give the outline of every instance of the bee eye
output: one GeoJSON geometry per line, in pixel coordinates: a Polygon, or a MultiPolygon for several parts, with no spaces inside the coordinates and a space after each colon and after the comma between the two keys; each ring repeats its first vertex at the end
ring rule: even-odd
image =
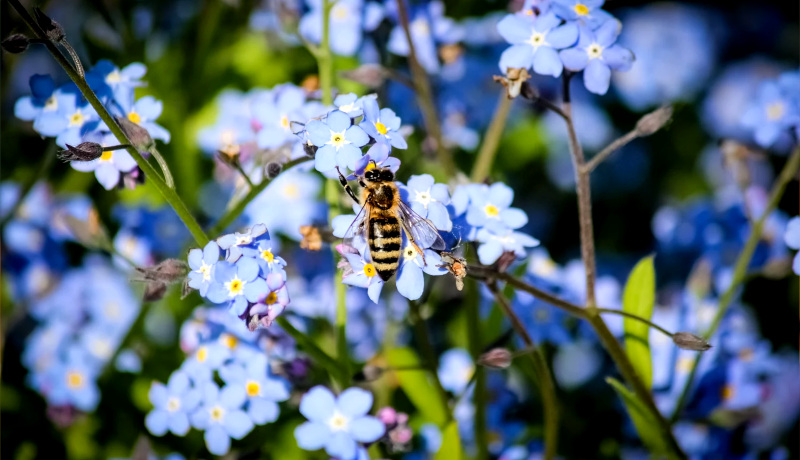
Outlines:
{"type": "Polygon", "coordinates": [[[393,181],[394,179],[394,175],[390,170],[386,170],[382,172],[381,176],[381,180],[386,181],[393,181]]]}

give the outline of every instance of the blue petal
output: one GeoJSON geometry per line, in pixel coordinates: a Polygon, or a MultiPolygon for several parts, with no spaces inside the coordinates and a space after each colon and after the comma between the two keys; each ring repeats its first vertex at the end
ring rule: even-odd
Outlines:
{"type": "Polygon", "coordinates": [[[583,70],[586,66],[588,62],[588,54],[583,49],[577,48],[569,48],[571,49],[562,50],[559,55],[565,67],[572,72],[583,70]]]}
{"type": "Polygon", "coordinates": [[[586,67],[583,78],[585,86],[590,92],[601,95],[605,94],[608,90],[610,82],[610,70],[608,66],[598,59],[592,59],[586,67]]]}
{"type": "Polygon", "coordinates": [[[205,433],[204,438],[209,452],[215,455],[224,455],[230,450],[230,438],[222,426],[216,425],[209,428],[205,433]]]}
{"type": "Polygon", "coordinates": [[[555,49],[548,47],[540,47],[536,54],[533,56],[533,69],[535,73],[542,75],[547,75],[559,78],[563,70],[563,65],[555,49]]]}
{"type": "Polygon", "coordinates": [[[260,272],[260,268],[258,264],[254,259],[248,258],[241,258],[236,264],[238,276],[244,281],[249,282],[253,280],[257,277],[260,272]]]}
{"type": "Polygon", "coordinates": [[[38,114],[42,111],[42,107],[34,105],[32,97],[22,97],[16,101],[14,108],[14,115],[18,118],[25,121],[31,121],[35,119],[38,114]]]}
{"type": "Polygon", "coordinates": [[[331,436],[331,432],[327,424],[320,422],[306,422],[296,427],[294,435],[300,448],[309,451],[317,450],[325,446],[331,436]]]}
{"type": "Polygon", "coordinates": [[[210,265],[215,263],[219,261],[220,250],[218,245],[215,241],[211,241],[203,248],[203,259],[206,263],[210,265]]]}
{"type": "Polygon", "coordinates": [[[633,53],[629,50],[618,45],[613,45],[603,51],[603,58],[611,69],[622,71],[626,71],[629,70],[633,63],[634,59],[633,53]]]}
{"type": "Polygon", "coordinates": [[[503,251],[502,245],[495,240],[482,244],[478,248],[478,253],[480,262],[485,265],[490,265],[497,261],[498,258],[502,255],[503,251]]]}
{"type": "Polygon", "coordinates": [[[508,43],[515,44],[523,44],[529,40],[533,32],[531,22],[523,18],[509,14],[497,23],[497,31],[508,43]]]}
{"type": "Polygon", "coordinates": [[[621,30],[622,25],[620,21],[616,19],[613,19],[606,21],[598,28],[594,32],[597,43],[604,48],[611,46],[616,40],[621,30]]]}
{"type": "Polygon", "coordinates": [[[221,282],[214,282],[209,285],[206,296],[211,302],[218,304],[224,303],[229,299],[228,295],[228,291],[221,282]]]}
{"type": "Polygon", "coordinates": [[[246,399],[246,394],[243,387],[240,385],[226,385],[220,392],[219,402],[227,409],[238,409],[243,405],[246,399]]]}
{"type": "Polygon", "coordinates": [[[337,166],[336,159],[336,149],[331,145],[325,145],[318,149],[315,156],[315,170],[322,172],[333,170],[337,166]]]}
{"type": "Polygon", "coordinates": [[[446,207],[442,203],[436,202],[430,202],[428,208],[427,218],[431,221],[438,230],[446,231],[448,232],[452,230],[452,222],[446,207]]]}
{"type": "Polygon", "coordinates": [[[394,148],[401,149],[407,149],[407,143],[403,136],[398,132],[392,134],[390,139],[390,143],[394,148]]]}
{"type": "Polygon", "coordinates": [[[194,269],[198,269],[202,266],[203,256],[203,251],[196,248],[189,251],[188,257],[188,261],[190,268],[194,269]]]}
{"type": "Polygon", "coordinates": [[[244,289],[244,293],[245,297],[248,301],[253,303],[257,302],[268,293],[268,289],[266,281],[263,279],[259,278],[255,280],[246,284],[244,289]]]}
{"type": "MultiPolygon", "coordinates": [[[[349,116],[345,113],[338,110],[334,110],[328,114],[326,122],[330,130],[331,131],[339,133],[343,132],[348,129],[351,125],[351,120],[349,116]]],[[[328,134],[328,138],[330,138],[330,134],[328,134]]]]}
{"type": "Polygon", "coordinates": [[[308,391],[303,397],[300,404],[300,411],[307,419],[312,421],[327,422],[334,413],[336,406],[336,402],[334,397],[330,390],[322,386],[315,386],[308,391]]]}
{"type": "Polygon", "coordinates": [[[379,279],[373,281],[368,288],[368,297],[376,304],[378,303],[381,291],[384,284],[383,279],[379,279]]]}
{"type": "Polygon", "coordinates": [[[521,210],[517,208],[510,208],[502,210],[499,217],[502,222],[507,226],[512,229],[518,229],[527,224],[528,220],[526,213],[521,210]]]}
{"type": "Polygon", "coordinates": [[[252,398],[249,403],[248,414],[254,423],[260,425],[274,421],[278,418],[279,412],[278,404],[273,401],[270,401],[263,398],[252,398]]]}
{"type": "Polygon", "coordinates": [[[154,409],[145,417],[145,424],[148,430],[153,434],[157,436],[163,436],[168,431],[168,420],[169,416],[167,411],[158,409],[154,409]]]}
{"type": "Polygon", "coordinates": [[[356,454],[356,444],[352,437],[347,432],[340,431],[332,434],[325,445],[325,449],[328,454],[334,457],[336,457],[342,460],[350,460],[354,458],[356,454]]]}
{"type": "Polygon", "coordinates": [[[504,51],[500,57],[499,64],[500,70],[506,74],[509,68],[530,68],[533,63],[533,48],[529,45],[513,45],[504,51]]]}
{"type": "Polygon", "coordinates": [[[169,418],[169,431],[178,436],[185,436],[188,432],[190,428],[188,417],[185,412],[177,412],[172,414],[169,418]]]}
{"type": "Polygon", "coordinates": [[[315,146],[321,147],[331,140],[331,130],[326,124],[319,120],[310,120],[305,127],[309,139],[315,146]]]}
{"type": "Polygon", "coordinates": [[[489,187],[488,201],[500,209],[504,209],[510,206],[513,200],[514,192],[510,187],[502,183],[498,182],[489,187]]]}
{"type": "Polygon", "coordinates": [[[377,441],[379,439],[385,434],[385,426],[381,421],[374,417],[368,416],[357,418],[351,421],[349,426],[351,434],[356,441],[368,443],[377,441]]]}
{"type": "Polygon", "coordinates": [[[341,413],[349,418],[359,417],[368,413],[373,403],[373,397],[371,393],[358,387],[353,387],[343,391],[339,396],[337,400],[337,405],[341,413]]]}
{"type": "Polygon", "coordinates": [[[336,154],[336,163],[341,167],[346,167],[351,170],[355,170],[357,164],[362,155],[362,153],[360,149],[351,144],[343,145],[336,154]]]}
{"type": "Polygon", "coordinates": [[[245,412],[241,410],[236,410],[227,413],[225,417],[224,424],[228,434],[234,439],[240,440],[250,432],[254,427],[253,422],[245,412]]]}
{"type": "Polygon", "coordinates": [[[416,300],[421,296],[424,286],[424,279],[422,269],[413,262],[406,262],[400,269],[397,278],[396,284],[398,292],[409,300],[416,300]]]}
{"type": "Polygon", "coordinates": [[[350,126],[346,131],[345,138],[357,147],[361,147],[365,145],[369,142],[369,137],[360,126],[350,126]]]}
{"type": "Polygon", "coordinates": [[[165,408],[166,406],[169,395],[168,394],[167,387],[163,384],[159,382],[153,382],[149,390],[148,394],[150,402],[157,408],[165,408]]]}
{"type": "Polygon", "coordinates": [[[551,31],[546,38],[547,42],[553,47],[557,49],[567,48],[574,45],[578,41],[579,33],[578,27],[573,23],[568,23],[551,31]]]}

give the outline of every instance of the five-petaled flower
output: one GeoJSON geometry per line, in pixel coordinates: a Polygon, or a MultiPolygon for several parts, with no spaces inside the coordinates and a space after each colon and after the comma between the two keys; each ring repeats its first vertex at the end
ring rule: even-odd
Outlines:
{"type": "Polygon", "coordinates": [[[559,57],[557,50],[569,47],[575,44],[578,39],[578,26],[572,22],[560,26],[561,20],[552,13],[548,13],[539,17],[532,22],[522,17],[514,15],[509,15],[499,22],[497,26],[499,32],[512,46],[503,52],[499,62],[500,70],[506,73],[509,68],[532,68],[538,74],[559,77],[563,70],[563,65],[559,57]]]}
{"type": "Polygon", "coordinates": [[[237,316],[243,314],[249,302],[257,302],[263,293],[267,291],[267,285],[265,280],[258,277],[260,270],[258,263],[254,259],[246,258],[240,258],[237,262],[219,261],[215,267],[215,281],[209,288],[207,292],[207,298],[216,304],[229,302],[232,310],[237,316]]]}
{"type": "Polygon", "coordinates": [[[185,436],[190,429],[189,416],[195,409],[200,401],[200,391],[192,386],[188,376],[185,372],[178,370],[171,375],[167,385],[154,381],[149,392],[149,398],[155,408],[145,417],[145,425],[150,432],[157,436],[162,436],[169,431],[178,436],[185,436]]]}
{"type": "Polygon", "coordinates": [[[306,126],[310,142],[318,147],[315,158],[315,168],[321,172],[330,171],[337,167],[353,170],[362,155],[360,148],[367,144],[369,138],[362,128],[356,125],[352,125],[351,118],[345,113],[337,109],[328,114],[325,121],[317,120],[310,121],[306,126]]]}
{"type": "Polygon", "coordinates": [[[565,67],[571,71],[585,70],[583,75],[584,85],[591,92],[598,94],[605,94],[610,86],[611,69],[624,71],[630,68],[634,60],[633,52],[615,43],[621,30],[621,23],[615,19],[610,19],[593,31],[586,26],[581,26],[577,46],[560,51],[560,55],[565,67]]]}

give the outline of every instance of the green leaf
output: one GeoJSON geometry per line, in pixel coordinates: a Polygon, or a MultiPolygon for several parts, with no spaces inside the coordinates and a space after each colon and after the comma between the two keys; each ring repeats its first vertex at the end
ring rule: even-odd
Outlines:
{"type": "Polygon", "coordinates": [[[420,359],[414,351],[408,348],[396,348],[388,351],[386,356],[390,367],[419,367],[419,370],[403,370],[395,372],[396,377],[402,389],[423,417],[429,421],[439,426],[443,425],[447,418],[442,402],[438,399],[438,391],[430,380],[428,373],[422,367],[420,359]]]}
{"type": "Polygon", "coordinates": [[[610,384],[619,395],[623,401],[637,431],[642,441],[652,454],[663,454],[668,453],[669,449],[667,444],[661,436],[658,427],[658,422],[648,410],[643,402],[632,392],[627,387],[617,380],[611,377],[607,377],[606,382],[610,384]]]}
{"type": "MultiPolygon", "coordinates": [[[[653,256],[648,256],[638,262],[631,272],[625,287],[623,299],[623,310],[627,312],[648,320],[652,317],[655,300],[655,273],[653,261],[653,256]]],[[[649,327],[646,323],[625,317],[624,321],[625,345],[627,353],[634,367],[648,389],[652,387],[652,366],[649,345],[649,327]]]]}
{"type": "Polygon", "coordinates": [[[463,453],[460,439],[458,431],[458,426],[455,421],[451,421],[443,430],[442,443],[440,448],[435,457],[435,460],[459,460],[463,458],[463,453]]]}

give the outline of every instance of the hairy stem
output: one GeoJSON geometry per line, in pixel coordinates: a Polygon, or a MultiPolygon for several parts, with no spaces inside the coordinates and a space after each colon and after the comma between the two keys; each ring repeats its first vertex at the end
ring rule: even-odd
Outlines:
{"type": "Polygon", "coordinates": [[[672,338],[674,334],[670,332],[664,328],[654,323],[653,322],[635,314],[621,310],[606,308],[597,308],[596,310],[600,313],[613,314],[629,318],[643,323],[669,337],[672,338]]]}
{"type": "MultiPolygon", "coordinates": [[[[37,37],[46,41],[45,45],[58,63],[65,71],[121,144],[132,144],[118,124],[102,104],[88,84],[77,72],[58,49],[53,42],[47,39],[47,36],[18,0],[9,0],[12,6],[19,14],[23,20],[37,37]]],[[[206,235],[176,191],[161,180],[156,171],[138,151],[132,147],[125,148],[131,155],[147,178],[173,208],[190,232],[199,246],[203,247],[209,241],[206,235]]]]}
{"type": "Polygon", "coordinates": [[[544,412],[544,459],[553,460],[557,452],[559,413],[558,415],[557,398],[554,381],[545,357],[540,349],[531,338],[520,319],[515,313],[495,282],[491,281],[486,284],[494,296],[497,303],[511,322],[514,330],[523,340],[530,351],[533,366],[538,378],[544,412]]]}
{"type": "Polygon", "coordinates": [[[594,170],[595,168],[612,154],[635,139],[640,137],[635,129],[614,140],[614,141],[593,157],[584,165],[584,171],[588,173],[594,170]]]}
{"type": "Polygon", "coordinates": [[[415,47],[411,33],[408,9],[406,0],[397,0],[397,12],[409,46],[408,59],[418,103],[422,112],[428,134],[434,139],[437,155],[442,166],[446,171],[455,172],[455,164],[451,153],[445,146],[443,142],[442,133],[436,108],[433,99],[433,94],[427,74],[417,60],[415,47]]]}
{"type": "Polygon", "coordinates": [[[153,156],[158,164],[163,174],[164,179],[167,187],[174,190],[175,186],[174,179],[172,175],[169,167],[165,160],[158,150],[153,146],[149,151],[153,156]]]}
{"type": "Polygon", "coordinates": [[[507,97],[505,91],[501,92],[497,107],[491,122],[488,128],[476,161],[471,174],[471,181],[477,183],[483,182],[489,176],[496,154],[508,117],[512,100],[507,97]]]}
{"type": "MultiPolygon", "coordinates": [[[[710,339],[717,330],[735,296],[738,289],[745,279],[747,274],[747,269],[760,239],[766,220],[777,206],[788,184],[797,177],[798,169],[800,169],[800,146],[796,146],[791,155],[773,186],[768,203],[760,217],[752,224],[752,228],[745,244],[735,263],[733,274],[730,284],[720,297],[717,311],[711,325],[703,335],[706,340],[710,339]]],[[[683,387],[671,418],[673,423],[677,420],[688,398],[702,355],[698,355],[693,362],[689,375],[683,387]]]]}

